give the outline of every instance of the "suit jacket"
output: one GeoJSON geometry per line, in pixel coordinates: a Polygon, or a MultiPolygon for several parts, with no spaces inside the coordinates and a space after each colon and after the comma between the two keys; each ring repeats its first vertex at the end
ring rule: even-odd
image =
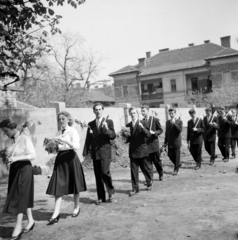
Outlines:
{"type": "Polygon", "coordinates": [[[90,147],[91,149],[91,155],[94,160],[105,159],[110,159],[111,157],[111,145],[110,140],[114,140],[116,137],[113,121],[109,119],[106,120],[106,121],[108,125],[108,130],[107,130],[104,125],[102,128],[102,124],[105,120],[105,118],[103,118],[98,129],[97,128],[96,123],[96,119],[88,123],[89,124],[90,128],[88,128],[84,147],[83,152],[84,157],[88,154],[90,147]],[[93,131],[93,133],[90,133],[90,129],[93,131]]]}
{"type": "MultiPolygon", "coordinates": [[[[208,122],[208,119],[206,115],[204,118],[204,125],[205,129],[203,135],[204,141],[211,142],[215,142],[216,140],[216,132],[218,128],[218,123],[217,117],[214,116],[213,120],[211,122],[211,118],[208,122]],[[217,125],[217,126],[210,125],[209,123],[216,123],[217,125]]],[[[212,119],[212,116],[211,117],[212,119]]]]}
{"type": "Polygon", "coordinates": [[[238,125],[236,123],[238,120],[238,116],[235,117],[235,119],[232,115],[231,120],[231,138],[234,139],[238,139],[238,125]]]}
{"type": "Polygon", "coordinates": [[[150,116],[147,122],[149,129],[155,132],[155,134],[151,134],[151,135],[147,140],[147,144],[148,152],[151,153],[158,152],[160,148],[159,146],[159,142],[158,137],[163,131],[162,129],[158,118],[150,116]]]}
{"type": "Polygon", "coordinates": [[[166,126],[165,139],[164,144],[169,146],[167,147],[169,148],[180,148],[181,146],[181,134],[183,127],[183,123],[180,119],[176,119],[174,124],[171,123],[171,120],[166,121],[166,126]]]}
{"type": "Polygon", "coordinates": [[[130,132],[131,136],[129,138],[128,136],[129,148],[129,157],[132,158],[142,158],[148,156],[149,156],[149,154],[147,146],[147,137],[148,139],[151,135],[149,131],[149,127],[146,121],[142,120],[140,120],[140,121],[144,127],[145,128],[141,128],[139,125],[139,120],[137,120],[137,121],[134,127],[133,128],[132,122],[129,123],[125,126],[130,128],[130,132]]]}
{"type": "Polygon", "coordinates": [[[187,142],[191,142],[189,143],[193,145],[199,144],[202,144],[203,140],[203,134],[205,127],[204,128],[204,123],[202,119],[196,118],[195,124],[192,119],[188,121],[187,134],[187,142]],[[198,131],[193,131],[193,128],[196,126],[197,130],[198,131]],[[197,124],[197,127],[196,125],[197,124]]]}
{"type": "Polygon", "coordinates": [[[231,127],[232,123],[231,118],[229,115],[225,120],[223,117],[219,116],[218,119],[218,137],[222,139],[230,139],[231,137],[231,127]]]}

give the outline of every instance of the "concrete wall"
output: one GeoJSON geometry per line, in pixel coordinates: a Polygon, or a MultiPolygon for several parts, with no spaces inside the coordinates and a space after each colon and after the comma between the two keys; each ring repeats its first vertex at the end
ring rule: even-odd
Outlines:
{"type": "MultiPolygon", "coordinates": [[[[0,109],[0,121],[7,118],[11,118],[21,126],[26,120],[33,120],[34,123],[32,127],[29,128],[31,137],[36,149],[37,155],[37,159],[33,161],[33,165],[38,164],[44,164],[54,155],[50,155],[43,149],[43,142],[46,136],[48,138],[53,138],[58,130],[57,121],[57,113],[60,111],[65,110],[69,112],[73,117],[75,119],[88,122],[93,120],[95,117],[92,108],[65,108],[63,104],[59,104],[59,108],[55,102],[55,108],[46,108],[24,109],[0,109]]],[[[105,108],[103,114],[105,117],[109,114],[109,118],[113,120],[116,132],[119,132],[122,126],[125,126],[125,122],[132,121],[128,115],[128,111],[129,103],[126,109],[122,108],[105,108]]],[[[153,115],[157,115],[160,120],[162,126],[165,126],[166,119],[169,117],[165,108],[153,108],[151,110],[153,115]]],[[[79,158],[80,156],[82,160],[82,151],[84,144],[86,133],[86,129],[81,129],[80,125],[74,124],[74,126],[78,131],[80,135],[80,142],[81,146],[78,152],[79,158]]],[[[190,118],[189,113],[188,115],[189,108],[177,108],[177,117],[180,117],[183,121],[185,127],[187,126],[187,122],[190,118]]],[[[8,137],[4,136],[2,131],[0,131],[0,149],[3,149],[6,145],[8,137]]],[[[205,114],[204,108],[196,108],[197,116],[200,116],[201,114],[205,114]]],[[[141,120],[142,118],[140,113],[142,109],[138,108],[138,112],[141,120]]]]}

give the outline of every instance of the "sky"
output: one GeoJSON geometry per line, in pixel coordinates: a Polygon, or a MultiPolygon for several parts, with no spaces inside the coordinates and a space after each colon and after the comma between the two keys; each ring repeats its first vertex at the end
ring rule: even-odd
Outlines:
{"type": "Polygon", "coordinates": [[[118,70],[128,65],[134,65],[138,63],[138,58],[145,58],[145,52],[150,51],[152,55],[158,54],[159,49],[167,48],[172,49],[187,47],[190,42],[196,45],[203,44],[205,39],[220,45],[220,37],[231,36],[231,47],[238,50],[238,0],[86,0],[86,2],[75,9],[67,4],[62,7],[55,7],[54,10],[63,17],[60,21],[60,29],[64,32],[78,33],[84,37],[86,46],[95,52],[101,55],[104,59],[102,63],[103,69],[97,78],[102,79],[109,79],[108,74],[118,70]]]}

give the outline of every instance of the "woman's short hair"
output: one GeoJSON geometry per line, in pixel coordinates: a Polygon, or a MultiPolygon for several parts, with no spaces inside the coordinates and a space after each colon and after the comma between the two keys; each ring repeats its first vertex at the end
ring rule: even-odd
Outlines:
{"type": "Polygon", "coordinates": [[[15,129],[17,128],[17,124],[9,119],[6,119],[0,122],[0,128],[4,128],[15,129]]]}
{"type": "Polygon", "coordinates": [[[68,125],[71,126],[73,125],[74,120],[70,113],[66,111],[62,111],[58,114],[58,118],[59,120],[59,116],[62,115],[66,117],[67,117],[68,121],[69,119],[68,125]]]}

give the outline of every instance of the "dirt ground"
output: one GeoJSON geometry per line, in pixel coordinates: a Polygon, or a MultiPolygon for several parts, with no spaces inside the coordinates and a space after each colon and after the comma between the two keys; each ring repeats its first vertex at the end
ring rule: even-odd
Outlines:
{"type": "MultiPolygon", "coordinates": [[[[73,209],[73,196],[65,196],[62,201],[61,218],[58,224],[47,226],[47,221],[51,216],[54,205],[54,198],[45,194],[49,179],[44,175],[35,175],[35,206],[33,212],[36,224],[34,230],[22,236],[22,239],[37,239],[53,240],[57,239],[78,240],[96,240],[119,239],[132,240],[137,239],[175,240],[183,240],[187,239],[198,240],[221,240],[238,239],[238,175],[235,171],[238,160],[231,160],[227,163],[222,162],[220,155],[214,166],[208,166],[208,156],[204,157],[202,168],[196,171],[193,169],[195,165],[190,156],[182,157],[183,165],[177,177],[171,175],[173,169],[168,157],[163,156],[165,174],[162,182],[158,182],[158,174],[154,171],[155,180],[152,191],[146,191],[143,184],[144,178],[140,172],[140,193],[133,197],[128,197],[128,191],[131,190],[130,171],[129,167],[112,168],[112,174],[116,191],[115,198],[112,203],[105,203],[99,206],[94,205],[96,198],[95,180],[92,169],[85,168],[88,191],[81,194],[81,214],[76,218],[70,217],[73,209]]],[[[10,238],[15,220],[13,216],[0,213],[0,239],[10,238]]],[[[2,179],[0,186],[0,211],[2,211],[6,196],[7,186],[7,179],[2,179]]]]}

